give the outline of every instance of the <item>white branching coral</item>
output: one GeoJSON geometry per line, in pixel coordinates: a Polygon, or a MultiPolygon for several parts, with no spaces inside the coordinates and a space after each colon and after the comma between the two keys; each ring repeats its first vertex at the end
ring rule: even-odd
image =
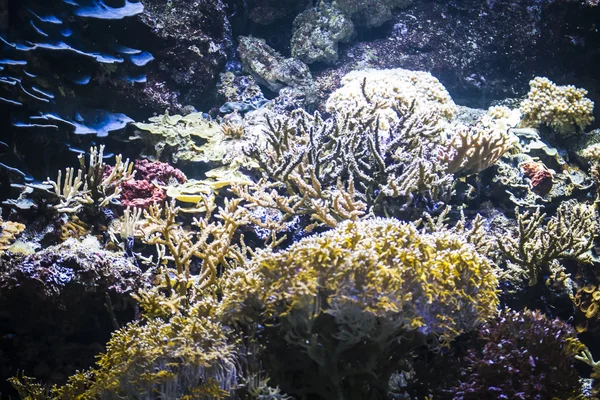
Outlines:
{"type": "Polygon", "coordinates": [[[534,213],[527,212],[522,213],[517,209],[515,210],[518,226],[518,233],[516,237],[502,237],[498,242],[499,248],[509,262],[516,265],[529,280],[530,285],[536,284],[540,274],[545,273],[550,275],[553,262],[563,259],[576,259],[585,260],[585,254],[592,248],[596,227],[596,213],[594,207],[586,204],[580,204],[575,201],[569,201],[562,204],[558,209],[556,215],[546,222],[546,215],[537,209],[534,213]]]}
{"type": "Polygon", "coordinates": [[[586,89],[578,88],[572,85],[559,86],[544,77],[537,77],[530,82],[530,90],[527,98],[521,104],[521,111],[524,116],[523,125],[536,127],[542,124],[549,126],[559,134],[565,136],[569,136],[583,130],[594,121],[593,113],[594,102],[585,97],[587,93],[586,89]]]}
{"type": "Polygon", "coordinates": [[[79,155],[80,168],[75,172],[74,168],[66,168],[64,175],[64,182],[62,171],[59,171],[57,180],[53,181],[49,178],[43,183],[51,185],[60,202],[55,207],[58,212],[71,213],[78,213],[84,206],[93,205],[97,207],[105,207],[114,199],[118,199],[121,190],[120,184],[134,177],[133,164],[128,159],[123,161],[121,155],[117,155],[115,163],[112,167],[106,165],[103,160],[104,156],[104,146],[102,145],[98,148],[94,147],[90,148],[90,158],[87,166],[83,155],[79,155]]]}

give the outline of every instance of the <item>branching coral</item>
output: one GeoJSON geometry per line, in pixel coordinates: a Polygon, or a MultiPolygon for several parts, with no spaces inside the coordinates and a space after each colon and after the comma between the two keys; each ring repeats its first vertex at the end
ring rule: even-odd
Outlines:
{"type": "Polygon", "coordinates": [[[544,223],[546,216],[537,209],[534,213],[529,212],[521,213],[515,209],[518,226],[518,232],[516,237],[503,237],[498,242],[499,247],[508,261],[517,265],[521,270],[522,274],[528,277],[530,285],[535,285],[541,273],[550,275],[552,262],[556,260],[567,259],[584,259],[586,254],[592,247],[596,226],[596,214],[593,207],[573,201],[569,201],[562,204],[558,209],[556,215],[544,223]]]}
{"type": "Polygon", "coordinates": [[[376,392],[386,385],[391,372],[412,345],[421,344],[426,337],[446,343],[495,314],[498,301],[496,290],[497,281],[489,260],[478,253],[461,236],[444,231],[429,234],[419,233],[415,226],[390,219],[375,219],[358,222],[346,222],[331,231],[302,240],[283,252],[264,251],[257,256],[246,271],[232,269],[224,278],[225,285],[236,290],[225,290],[221,314],[225,321],[253,322],[271,327],[267,332],[272,334],[266,342],[270,354],[275,355],[273,371],[281,371],[280,378],[297,368],[310,375],[301,383],[308,387],[289,389],[290,383],[277,382],[285,391],[293,393],[318,393],[324,398],[346,398],[346,393],[357,391],[347,398],[362,398],[357,393],[376,392]],[[393,368],[388,362],[392,354],[396,356],[393,368]]]}
{"type": "MultiPolygon", "coordinates": [[[[252,203],[265,207],[275,207],[287,215],[308,215],[315,221],[332,227],[342,220],[353,219],[384,205],[386,198],[399,198],[399,204],[412,202],[414,196],[423,195],[435,199],[442,197],[448,192],[451,184],[451,176],[446,173],[443,161],[439,158],[444,142],[442,134],[443,130],[435,113],[419,112],[415,102],[408,105],[396,102],[391,108],[396,114],[397,122],[386,132],[381,132],[378,128],[377,110],[381,107],[380,103],[368,101],[369,106],[349,113],[336,113],[332,119],[323,120],[319,114],[310,115],[302,111],[294,112],[290,118],[268,122],[266,147],[254,146],[248,150],[248,156],[256,160],[268,182],[279,184],[278,190],[252,187],[244,195],[239,189],[237,193],[252,203]]],[[[363,95],[367,97],[365,80],[362,85],[363,95]]]]}
{"type": "Polygon", "coordinates": [[[144,211],[145,222],[139,225],[144,235],[144,243],[156,246],[158,255],[157,264],[160,274],[156,289],[141,292],[136,296],[148,316],[162,316],[180,313],[185,307],[194,302],[195,297],[198,292],[215,286],[218,268],[229,268],[245,261],[245,251],[231,243],[237,229],[245,223],[245,211],[239,207],[240,199],[227,201],[214,218],[215,205],[211,203],[209,197],[204,197],[206,217],[194,218],[191,229],[186,229],[176,220],[180,209],[169,203],[163,208],[157,204],[144,211]],[[192,265],[195,262],[199,263],[199,274],[192,274],[192,265]]]}
{"type": "Polygon", "coordinates": [[[76,213],[86,206],[93,206],[99,208],[107,206],[112,199],[118,199],[121,189],[119,184],[133,178],[133,164],[127,160],[123,162],[120,155],[116,156],[115,166],[109,167],[103,161],[104,145],[100,145],[99,149],[93,146],[90,150],[90,159],[86,168],[84,155],[79,155],[80,167],[77,172],[72,168],[66,168],[63,182],[61,170],[56,182],[49,179],[44,183],[52,185],[55,193],[61,201],[55,207],[58,212],[76,213]]]}
{"type": "Polygon", "coordinates": [[[523,125],[536,127],[541,124],[548,125],[560,135],[569,136],[581,131],[594,121],[593,113],[594,102],[585,97],[588,91],[570,85],[566,86],[558,86],[547,78],[537,77],[530,82],[530,90],[527,98],[521,104],[521,111],[524,116],[523,125]]]}

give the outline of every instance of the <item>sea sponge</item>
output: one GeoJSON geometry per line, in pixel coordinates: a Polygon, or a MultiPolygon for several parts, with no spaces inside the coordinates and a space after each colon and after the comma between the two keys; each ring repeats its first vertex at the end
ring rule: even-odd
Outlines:
{"type": "Polygon", "coordinates": [[[524,116],[522,125],[536,127],[542,124],[549,126],[561,136],[570,136],[583,130],[594,121],[593,113],[594,103],[590,99],[586,98],[587,90],[570,85],[564,86],[558,86],[545,77],[537,77],[530,82],[530,89],[527,99],[522,101],[520,109],[524,116]]]}
{"type": "Polygon", "coordinates": [[[330,112],[347,112],[369,106],[369,103],[381,103],[381,108],[376,112],[380,119],[380,128],[386,130],[390,125],[398,120],[397,114],[391,108],[394,103],[398,101],[410,106],[413,101],[418,111],[430,111],[439,114],[440,120],[450,121],[456,114],[456,106],[446,89],[438,80],[428,72],[412,71],[401,69],[386,69],[382,70],[369,69],[358,71],[353,71],[345,75],[341,82],[342,86],[330,95],[326,103],[326,109],[330,112]],[[368,99],[362,94],[364,84],[364,94],[370,98],[368,99]]]}

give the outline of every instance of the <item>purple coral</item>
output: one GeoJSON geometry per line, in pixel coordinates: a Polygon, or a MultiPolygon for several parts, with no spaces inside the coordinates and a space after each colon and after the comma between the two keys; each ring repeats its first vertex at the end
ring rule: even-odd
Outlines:
{"type": "Polygon", "coordinates": [[[167,163],[159,162],[151,162],[145,159],[141,160],[135,160],[136,179],[145,180],[149,182],[155,182],[163,185],[168,184],[170,180],[175,180],[183,184],[187,179],[183,172],[178,169],[173,167],[167,163]]]}
{"type": "Polygon", "coordinates": [[[469,350],[464,360],[466,364],[461,373],[461,381],[449,390],[453,400],[510,399],[526,399],[539,400],[555,398],[573,398],[580,393],[579,377],[574,365],[573,348],[576,338],[573,328],[558,319],[551,320],[538,311],[527,311],[521,312],[505,311],[498,319],[482,326],[479,331],[475,346],[469,350]]]}
{"type": "Polygon", "coordinates": [[[146,180],[130,180],[121,184],[121,196],[120,200],[122,206],[127,207],[147,208],[149,206],[156,203],[162,203],[166,197],[164,190],[146,180]]]}

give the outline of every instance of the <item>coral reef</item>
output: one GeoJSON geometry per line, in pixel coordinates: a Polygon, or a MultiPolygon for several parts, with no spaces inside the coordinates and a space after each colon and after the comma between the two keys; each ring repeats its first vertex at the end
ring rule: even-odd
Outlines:
{"type": "Polygon", "coordinates": [[[595,0],[450,0],[446,1],[374,0],[171,0],[65,0],[0,2],[0,103],[0,197],[5,197],[0,222],[0,397],[31,399],[300,399],[323,400],[592,399],[600,393],[600,340],[600,241],[597,211],[600,200],[600,130],[594,130],[593,102],[598,98],[598,8],[595,0]]]}
{"type": "Polygon", "coordinates": [[[594,106],[593,102],[585,97],[588,92],[584,89],[578,89],[571,85],[565,86],[558,86],[547,78],[537,77],[530,82],[530,90],[527,98],[521,104],[521,111],[524,116],[522,123],[526,126],[536,127],[541,124],[548,125],[558,134],[564,136],[569,136],[582,131],[593,122],[594,118],[592,114],[594,106]]]}

